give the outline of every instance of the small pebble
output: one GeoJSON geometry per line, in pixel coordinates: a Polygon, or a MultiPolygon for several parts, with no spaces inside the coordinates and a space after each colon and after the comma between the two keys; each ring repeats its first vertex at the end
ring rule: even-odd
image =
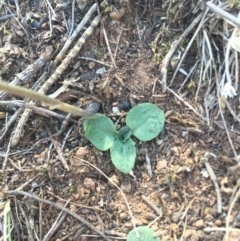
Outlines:
{"type": "Polygon", "coordinates": [[[175,212],[172,216],[172,221],[176,223],[179,221],[182,214],[182,212],[175,212]]]}
{"type": "Polygon", "coordinates": [[[213,216],[211,214],[207,214],[204,218],[205,221],[209,221],[213,220],[213,216]]]}
{"type": "Polygon", "coordinates": [[[157,217],[155,214],[151,213],[147,213],[146,216],[147,219],[152,220],[156,219],[157,217]]]}
{"type": "Polygon", "coordinates": [[[197,230],[197,236],[201,239],[203,239],[204,235],[204,232],[201,230],[197,230]]]}
{"type": "Polygon", "coordinates": [[[132,106],[130,102],[131,101],[125,101],[121,103],[120,102],[118,106],[120,110],[125,111],[127,111],[132,108],[132,106]]]}
{"type": "Polygon", "coordinates": [[[196,222],[197,218],[196,220],[196,217],[189,217],[189,221],[192,223],[196,222]]]}
{"type": "Polygon", "coordinates": [[[118,187],[120,183],[118,177],[116,175],[112,175],[110,178],[111,182],[110,180],[109,183],[109,185],[112,187],[116,187],[112,184],[111,180],[112,182],[113,181],[118,187]]]}
{"type": "Polygon", "coordinates": [[[77,158],[84,158],[89,152],[87,148],[88,147],[79,147],[75,155],[77,158]]]}
{"type": "Polygon", "coordinates": [[[151,227],[151,229],[155,231],[159,229],[157,228],[159,228],[157,224],[153,224],[151,227]]]}
{"type": "Polygon", "coordinates": [[[130,180],[124,180],[122,183],[121,188],[123,192],[125,192],[130,193],[131,191],[131,184],[130,180]]]}
{"type": "Polygon", "coordinates": [[[115,113],[113,114],[118,113],[120,112],[118,107],[112,107],[112,113],[115,113]]]}
{"type": "Polygon", "coordinates": [[[100,107],[100,104],[97,102],[90,102],[92,103],[88,103],[85,107],[84,109],[91,113],[91,114],[95,114],[99,111],[100,107]]]}
{"type": "MultiPolygon", "coordinates": [[[[128,222],[124,224],[124,227],[128,228],[132,228],[132,222],[128,222]]],[[[136,222],[136,224],[137,224],[137,223],[136,222]]]]}
{"type": "Polygon", "coordinates": [[[93,191],[95,190],[95,183],[92,178],[84,178],[84,186],[88,188],[93,191]]]}
{"type": "Polygon", "coordinates": [[[204,221],[202,220],[204,219],[199,219],[201,220],[196,221],[194,225],[195,227],[199,228],[203,228],[205,225],[204,221]]]}
{"type": "Polygon", "coordinates": [[[71,212],[75,212],[77,208],[76,207],[75,205],[71,204],[70,205],[70,210],[71,212]]]}
{"type": "Polygon", "coordinates": [[[175,223],[171,223],[171,231],[173,231],[173,233],[178,234],[179,232],[179,226],[175,223]]]}
{"type": "Polygon", "coordinates": [[[125,12],[125,8],[123,7],[118,11],[113,11],[109,13],[111,14],[109,14],[112,20],[118,20],[122,17],[124,16],[125,12]]]}
{"type": "Polygon", "coordinates": [[[215,225],[219,227],[222,225],[222,221],[218,219],[215,221],[215,225]]]}
{"type": "Polygon", "coordinates": [[[122,220],[124,220],[128,218],[128,215],[125,213],[120,213],[119,218],[122,220]]]}

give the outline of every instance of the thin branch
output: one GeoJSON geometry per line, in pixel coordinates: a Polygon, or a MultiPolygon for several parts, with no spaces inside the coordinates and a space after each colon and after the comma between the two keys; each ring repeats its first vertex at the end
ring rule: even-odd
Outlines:
{"type": "Polygon", "coordinates": [[[75,5],[75,1],[77,0],[72,0],[72,17],[71,28],[69,32],[69,36],[67,37],[70,37],[72,33],[74,26],[74,17],[75,5]]]}
{"type": "Polygon", "coordinates": [[[91,61],[98,63],[102,65],[104,65],[108,67],[110,67],[112,66],[103,62],[92,58],[86,57],[78,57],[78,59],[81,59],[91,61]]]}
{"type": "Polygon", "coordinates": [[[0,22],[5,21],[9,19],[17,16],[17,14],[8,14],[0,17],[0,22]]]}
{"type": "Polygon", "coordinates": [[[143,201],[144,201],[148,204],[150,208],[154,210],[157,215],[162,216],[163,215],[162,210],[157,207],[147,196],[143,195],[142,196],[143,201]]]}
{"type": "MultiPolygon", "coordinates": [[[[9,83],[12,85],[26,84],[29,82],[30,82],[32,76],[38,72],[46,63],[48,61],[48,57],[47,56],[43,56],[39,58],[34,62],[34,63],[30,65],[24,70],[20,73],[16,74],[15,78],[9,83]]],[[[0,100],[4,99],[6,97],[7,93],[3,91],[0,91],[0,100]]]]}
{"type": "Polygon", "coordinates": [[[5,191],[6,194],[13,195],[21,195],[26,196],[33,199],[43,203],[45,203],[54,207],[58,209],[67,213],[75,218],[81,222],[89,228],[98,234],[103,238],[108,241],[112,241],[111,239],[106,236],[92,225],[87,221],[86,220],[75,213],[66,208],[59,205],[51,201],[38,197],[37,195],[22,191],[12,190],[14,191],[5,191]]]}
{"type": "Polygon", "coordinates": [[[208,158],[214,155],[212,155],[208,152],[206,152],[204,156],[204,157],[201,158],[201,161],[205,166],[212,181],[214,185],[216,193],[217,199],[217,212],[220,213],[222,212],[222,201],[221,194],[219,186],[217,182],[217,179],[215,174],[211,166],[208,161],[208,158]]]}
{"type": "Polygon", "coordinates": [[[180,60],[179,61],[174,73],[170,82],[170,86],[174,80],[179,69],[189,50],[192,44],[200,30],[205,20],[205,18],[208,12],[208,10],[205,10],[205,12],[201,12],[193,21],[189,26],[184,32],[181,36],[179,40],[177,41],[182,41],[197,24],[200,20],[201,19],[202,19],[200,23],[197,28],[188,44],[188,45],[185,50],[180,60]]]}
{"type": "MultiPolygon", "coordinates": [[[[167,90],[175,96],[176,96],[177,100],[178,99],[191,110],[198,116],[203,120],[206,121],[206,118],[199,113],[189,104],[181,97],[172,90],[166,86],[166,90],[167,90]]],[[[163,83],[159,80],[157,81],[161,84],[163,83]]]]}
{"type": "MultiPolygon", "coordinates": [[[[189,26],[183,33],[177,41],[172,44],[171,48],[165,57],[162,63],[161,70],[162,89],[163,94],[164,93],[166,92],[167,76],[167,70],[169,63],[175,52],[178,48],[182,42],[189,33],[195,26],[200,20],[202,17],[204,13],[203,12],[199,14],[189,26]]],[[[197,32],[196,30],[195,34],[197,32]]]]}
{"type": "MultiPolygon", "coordinates": [[[[64,220],[66,218],[67,214],[66,212],[61,211],[61,212],[56,219],[52,226],[48,231],[48,232],[43,239],[43,241],[49,241],[57,230],[64,220]]],[[[64,208],[66,208],[67,207],[71,199],[70,199],[65,203],[64,208]]]]}
{"type": "Polygon", "coordinates": [[[239,27],[240,27],[240,20],[233,15],[229,13],[217,6],[213,3],[209,1],[206,4],[211,11],[218,14],[219,15],[223,18],[228,20],[234,24],[235,25],[239,27]]]}
{"type": "Polygon", "coordinates": [[[230,215],[231,215],[234,204],[235,204],[240,196],[240,180],[238,180],[237,185],[235,187],[231,197],[230,206],[227,214],[226,223],[226,240],[229,240],[229,233],[230,215]]]}
{"type": "Polygon", "coordinates": [[[107,47],[109,53],[114,67],[116,68],[117,67],[113,56],[112,53],[109,43],[106,31],[104,27],[103,26],[103,31],[104,37],[107,47]]]}
{"type": "Polygon", "coordinates": [[[49,104],[51,109],[59,109],[68,113],[72,113],[73,114],[87,117],[91,115],[90,113],[84,110],[60,101],[56,99],[49,98],[49,97],[41,93],[32,91],[28,89],[18,86],[13,86],[4,81],[0,81],[0,89],[1,89],[11,94],[16,95],[23,97],[29,97],[29,98],[49,104]]]}
{"type": "Polygon", "coordinates": [[[94,11],[96,11],[98,5],[96,2],[89,10],[86,14],[85,16],[79,24],[71,36],[66,42],[64,46],[54,61],[54,65],[57,65],[59,61],[61,61],[64,56],[65,58],[65,55],[69,47],[73,42],[85,25],[90,18],[94,11]]]}

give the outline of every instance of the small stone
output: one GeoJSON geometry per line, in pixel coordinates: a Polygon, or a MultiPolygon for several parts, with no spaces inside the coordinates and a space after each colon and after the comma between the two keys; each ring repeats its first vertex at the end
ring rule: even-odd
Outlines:
{"type": "Polygon", "coordinates": [[[124,224],[124,227],[128,228],[132,228],[132,222],[128,222],[124,224]]]}
{"type": "Polygon", "coordinates": [[[194,225],[194,226],[198,228],[202,228],[206,225],[205,224],[203,219],[199,219],[201,220],[196,221],[194,225]]]}
{"type": "Polygon", "coordinates": [[[211,207],[206,207],[204,210],[204,215],[212,214],[212,210],[211,207]]]}
{"type": "Polygon", "coordinates": [[[95,183],[92,178],[84,178],[84,186],[93,191],[95,190],[95,183]]]}
{"type": "Polygon", "coordinates": [[[222,221],[218,219],[215,221],[215,225],[219,227],[222,225],[222,221]]]}
{"type": "Polygon", "coordinates": [[[129,101],[125,101],[123,102],[118,104],[119,109],[122,111],[126,111],[130,110],[132,106],[131,107],[131,102],[129,101]]]}
{"type": "Polygon", "coordinates": [[[188,133],[188,131],[182,131],[182,137],[185,137],[188,133]]]}
{"type": "Polygon", "coordinates": [[[196,230],[190,229],[186,229],[183,235],[184,238],[189,238],[190,237],[196,233],[196,230]]]}
{"type": "Polygon", "coordinates": [[[125,192],[130,193],[131,191],[131,184],[130,180],[124,180],[122,183],[121,188],[123,192],[125,192]]]}
{"type": "Polygon", "coordinates": [[[115,175],[113,175],[110,177],[109,184],[111,187],[116,187],[112,184],[115,183],[118,187],[120,183],[117,176],[115,175]]]}
{"type": "Polygon", "coordinates": [[[201,239],[205,238],[204,237],[204,232],[201,230],[197,230],[197,236],[201,239]]]}
{"type": "Polygon", "coordinates": [[[84,158],[89,152],[87,148],[85,147],[79,147],[75,155],[77,158],[84,158]]]}
{"type": "Polygon", "coordinates": [[[124,220],[128,218],[128,215],[125,213],[120,213],[119,218],[122,220],[124,220]]]}
{"type": "MultiPolygon", "coordinates": [[[[159,229],[157,228],[159,228],[157,224],[153,224],[151,227],[151,229],[155,231],[159,229]]],[[[154,235],[155,237],[155,234],[154,235]]]]}
{"type": "Polygon", "coordinates": [[[179,226],[177,224],[173,223],[171,223],[171,232],[172,230],[174,234],[178,234],[179,232],[179,226]]]}
{"type": "Polygon", "coordinates": [[[204,218],[205,221],[209,221],[213,220],[214,217],[210,214],[207,214],[204,218]]]}
{"type": "Polygon", "coordinates": [[[229,234],[229,239],[227,240],[231,241],[235,241],[239,240],[239,232],[237,231],[230,231],[229,234]]]}
{"type": "Polygon", "coordinates": [[[115,113],[113,114],[118,113],[120,112],[120,111],[118,107],[112,107],[112,113],[115,113]]]}
{"type": "Polygon", "coordinates": [[[137,219],[136,217],[135,221],[137,226],[141,226],[144,225],[144,220],[142,219],[137,219]]]}
{"type": "Polygon", "coordinates": [[[56,203],[58,205],[64,207],[65,203],[65,202],[61,200],[57,200],[56,203]]]}
{"type": "Polygon", "coordinates": [[[122,8],[118,11],[113,11],[109,14],[112,20],[119,20],[125,13],[125,8],[122,8]]]}
{"type": "Polygon", "coordinates": [[[75,205],[71,204],[70,203],[70,208],[69,208],[71,212],[75,212],[77,208],[76,207],[75,205]]]}
{"type": "Polygon", "coordinates": [[[182,214],[182,212],[176,212],[174,213],[173,213],[172,217],[172,221],[176,223],[179,222],[180,218],[182,214]]]}
{"type": "Polygon", "coordinates": [[[195,217],[189,217],[189,222],[192,223],[196,222],[197,218],[195,217]]]}
{"type": "Polygon", "coordinates": [[[153,220],[157,218],[158,217],[154,214],[152,213],[148,213],[147,212],[146,217],[148,220],[153,220]]]}

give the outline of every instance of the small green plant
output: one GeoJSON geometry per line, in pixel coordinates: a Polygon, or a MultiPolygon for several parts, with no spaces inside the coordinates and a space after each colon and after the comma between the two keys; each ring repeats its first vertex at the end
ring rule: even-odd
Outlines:
{"type": "Polygon", "coordinates": [[[140,226],[130,231],[127,238],[127,241],[159,241],[161,240],[157,237],[153,237],[154,231],[152,229],[145,226],[140,226]]]}
{"type": "Polygon", "coordinates": [[[86,138],[97,148],[102,151],[110,149],[110,153],[112,161],[115,167],[122,172],[126,174],[130,172],[134,166],[136,155],[136,150],[134,141],[130,138],[132,134],[137,138],[142,141],[148,141],[153,139],[160,133],[163,128],[165,120],[163,110],[154,104],[150,103],[143,103],[136,106],[130,110],[126,117],[126,126],[117,131],[113,123],[109,118],[102,114],[94,114],[89,118],[84,121],[83,125],[86,138]]]}

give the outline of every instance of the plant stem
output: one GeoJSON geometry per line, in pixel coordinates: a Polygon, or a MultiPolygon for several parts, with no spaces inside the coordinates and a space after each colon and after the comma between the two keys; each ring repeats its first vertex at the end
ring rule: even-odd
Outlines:
{"type": "Polygon", "coordinates": [[[52,109],[58,109],[65,112],[75,115],[83,117],[87,117],[91,116],[91,113],[82,109],[66,103],[62,102],[59,100],[51,98],[43,94],[18,86],[15,86],[11,85],[4,81],[0,81],[0,89],[5,91],[11,94],[23,97],[28,97],[37,101],[43,102],[49,105],[51,110],[52,109]]]}

